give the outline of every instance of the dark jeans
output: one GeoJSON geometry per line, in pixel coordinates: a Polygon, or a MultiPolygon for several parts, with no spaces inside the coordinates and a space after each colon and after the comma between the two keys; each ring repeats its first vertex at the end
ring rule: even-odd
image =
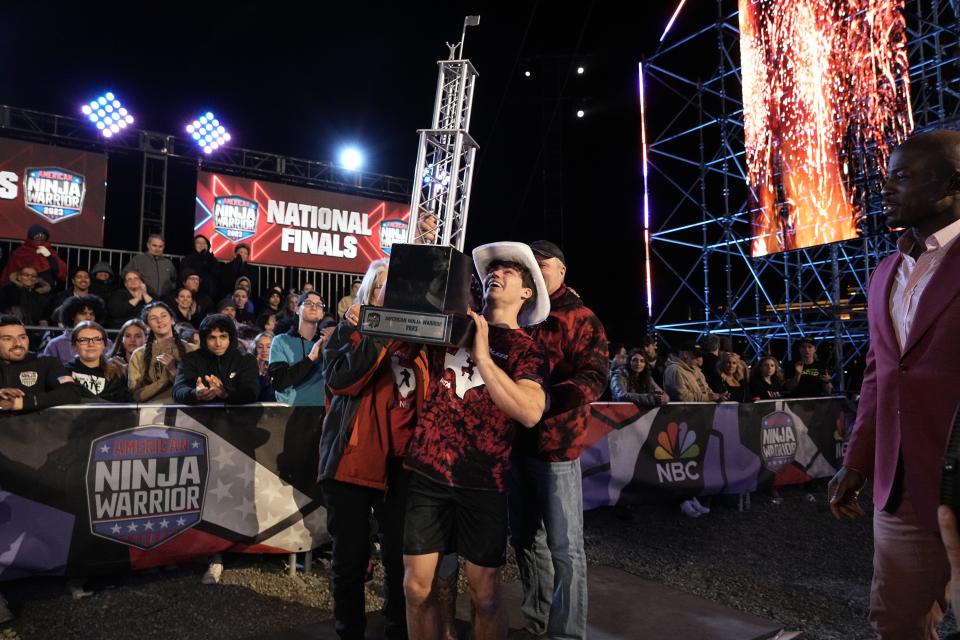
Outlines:
{"type": "Polygon", "coordinates": [[[408,477],[409,472],[402,468],[402,460],[398,459],[388,462],[388,487],[386,492],[334,480],[326,480],[322,482],[327,508],[327,527],[332,539],[332,575],[335,620],[337,635],[346,640],[363,640],[366,626],[365,605],[365,574],[370,555],[370,513],[372,508],[382,534],[381,557],[385,572],[384,612],[386,637],[391,640],[407,639],[403,582],[404,570],[402,552],[404,518],[408,477]]]}

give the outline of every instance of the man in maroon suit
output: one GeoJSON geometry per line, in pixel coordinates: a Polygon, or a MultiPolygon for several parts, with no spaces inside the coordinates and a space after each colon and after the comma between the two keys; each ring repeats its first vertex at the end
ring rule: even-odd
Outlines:
{"type": "Polygon", "coordinates": [[[841,470],[831,481],[828,490],[831,508],[837,518],[856,518],[864,513],[856,499],[868,478],[874,481],[874,574],[871,587],[870,622],[880,638],[937,638],[936,627],[946,605],[945,590],[950,574],[946,554],[936,526],[940,464],[953,414],[960,398],[960,241],[960,132],[934,131],[913,136],[892,153],[882,194],[888,226],[907,228],[898,242],[898,251],[880,262],[870,282],[868,316],[871,339],[856,423],[841,470]]]}

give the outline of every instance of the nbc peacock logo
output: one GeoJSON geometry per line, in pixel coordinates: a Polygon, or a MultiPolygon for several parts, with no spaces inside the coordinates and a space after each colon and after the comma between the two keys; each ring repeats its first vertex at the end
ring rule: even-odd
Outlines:
{"type": "Polygon", "coordinates": [[[696,480],[700,478],[698,458],[700,454],[700,447],[696,441],[697,435],[694,431],[690,430],[685,422],[670,422],[665,430],[660,432],[657,437],[657,445],[654,451],[654,458],[658,461],[656,465],[657,469],[658,480],[661,484],[681,482],[689,480],[696,480]]]}

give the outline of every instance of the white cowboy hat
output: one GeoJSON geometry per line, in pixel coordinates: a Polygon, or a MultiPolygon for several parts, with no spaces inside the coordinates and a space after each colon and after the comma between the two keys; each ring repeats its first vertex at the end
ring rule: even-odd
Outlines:
{"type": "Polygon", "coordinates": [[[534,281],[536,292],[536,299],[533,305],[520,312],[517,324],[527,327],[541,323],[548,317],[550,310],[549,294],[538,264],[530,247],[525,243],[503,241],[482,245],[474,249],[472,255],[477,272],[482,281],[485,277],[488,265],[494,261],[505,261],[519,263],[529,270],[534,281]]]}

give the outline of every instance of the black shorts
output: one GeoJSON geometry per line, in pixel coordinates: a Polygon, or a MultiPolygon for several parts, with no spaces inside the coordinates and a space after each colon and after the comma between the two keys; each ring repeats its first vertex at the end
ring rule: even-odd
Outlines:
{"type": "Polygon", "coordinates": [[[410,478],[407,497],[403,552],[407,555],[421,555],[437,552],[441,553],[454,552],[478,566],[495,568],[505,565],[508,527],[506,494],[488,490],[476,490],[453,487],[433,481],[414,471],[410,478]]]}

